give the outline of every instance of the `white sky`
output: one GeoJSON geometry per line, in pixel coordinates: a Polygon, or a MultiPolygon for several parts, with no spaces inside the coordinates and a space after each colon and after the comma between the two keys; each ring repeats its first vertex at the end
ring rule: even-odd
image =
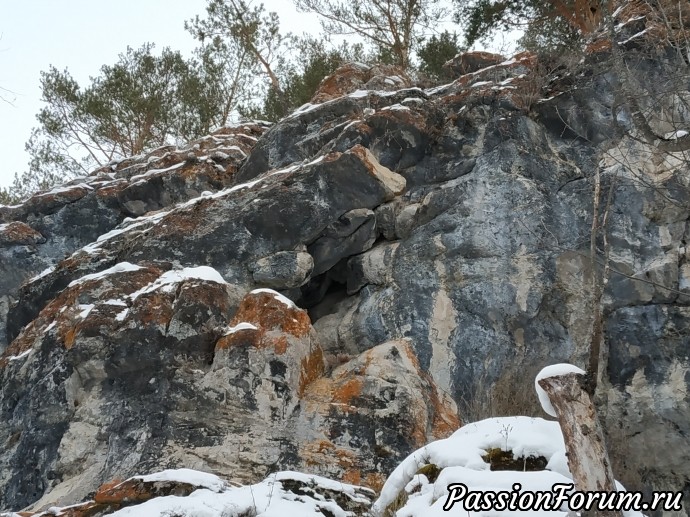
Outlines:
{"type": "MultiPolygon", "coordinates": [[[[97,76],[102,65],[116,63],[118,54],[125,51],[127,46],[137,48],[146,42],[154,42],[158,50],[166,46],[189,55],[197,43],[184,29],[184,21],[196,15],[205,16],[205,0],[0,0],[0,86],[13,92],[0,91],[0,95],[12,101],[13,106],[0,100],[0,186],[9,186],[15,173],[27,170],[28,155],[24,151],[24,145],[37,123],[35,117],[41,107],[40,72],[48,69],[51,64],[60,70],[67,68],[80,85],[87,85],[90,76],[97,76]]],[[[318,21],[312,16],[296,13],[290,0],[262,0],[267,9],[278,12],[281,19],[281,28],[286,32],[300,33],[311,28],[318,33],[318,21]]]]}

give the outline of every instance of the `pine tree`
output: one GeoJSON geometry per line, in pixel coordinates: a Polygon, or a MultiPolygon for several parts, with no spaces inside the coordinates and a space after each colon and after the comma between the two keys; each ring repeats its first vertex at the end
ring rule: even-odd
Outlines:
{"type": "Polygon", "coordinates": [[[452,75],[448,70],[443,68],[443,65],[458,54],[462,49],[458,42],[458,34],[445,31],[438,36],[434,35],[423,44],[418,51],[420,62],[419,69],[421,73],[434,80],[451,79],[452,75]]]}
{"type": "Polygon", "coordinates": [[[245,117],[264,119],[270,121],[277,121],[284,117],[297,108],[309,102],[315,93],[323,79],[334,72],[339,66],[349,61],[365,61],[364,51],[360,45],[350,46],[345,43],[335,49],[325,49],[323,41],[311,38],[296,41],[297,54],[300,58],[300,62],[293,62],[280,79],[284,96],[282,103],[278,98],[274,90],[269,90],[264,98],[257,104],[244,107],[241,111],[245,117]]]}
{"type": "Polygon", "coordinates": [[[381,56],[389,58],[390,62],[406,70],[411,68],[413,52],[420,44],[425,33],[434,31],[445,15],[441,0],[370,0],[366,2],[358,2],[327,0],[293,0],[297,8],[302,11],[315,13],[321,17],[325,34],[356,35],[361,37],[378,51],[381,56]]]}
{"type": "Polygon", "coordinates": [[[508,31],[517,29],[526,30],[526,38],[523,42],[523,46],[532,46],[535,50],[554,51],[563,46],[569,46],[583,36],[592,32],[599,27],[604,15],[604,0],[454,0],[456,7],[454,20],[465,27],[466,44],[470,46],[479,40],[485,40],[498,31],[508,31]]]}
{"type": "Polygon", "coordinates": [[[207,133],[213,128],[225,123],[238,104],[245,99],[246,86],[242,79],[242,59],[219,41],[199,49],[198,59],[184,59],[180,53],[166,48],[159,55],[153,54],[154,44],[146,44],[138,49],[128,48],[114,65],[104,65],[97,76],[85,87],[80,86],[67,70],[61,71],[52,66],[41,74],[42,101],[46,104],[37,115],[39,126],[33,130],[26,147],[30,157],[28,170],[15,176],[13,185],[0,194],[4,202],[13,202],[65,180],[88,174],[94,168],[116,159],[134,155],[164,144],[184,142],[207,133]]]}
{"type": "Polygon", "coordinates": [[[190,33],[203,43],[210,40],[221,41],[229,47],[238,49],[245,57],[245,72],[249,75],[260,73],[267,78],[272,97],[285,108],[287,99],[279,76],[287,65],[287,53],[293,48],[296,38],[289,34],[281,33],[277,13],[265,11],[263,4],[252,5],[251,0],[208,0],[205,18],[196,17],[186,22],[185,26],[190,33]]]}

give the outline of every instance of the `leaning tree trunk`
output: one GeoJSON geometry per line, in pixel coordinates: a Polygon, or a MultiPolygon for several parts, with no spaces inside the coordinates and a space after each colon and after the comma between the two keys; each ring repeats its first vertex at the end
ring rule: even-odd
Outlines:
{"type": "MultiPolygon", "coordinates": [[[[556,413],[564,438],[569,468],[577,491],[601,491],[616,492],[615,481],[605,445],[603,432],[598,419],[592,399],[581,383],[583,376],[574,372],[541,379],[537,382],[547,394],[556,413]]],[[[586,515],[601,517],[620,517],[622,512],[590,510],[586,515]]]]}

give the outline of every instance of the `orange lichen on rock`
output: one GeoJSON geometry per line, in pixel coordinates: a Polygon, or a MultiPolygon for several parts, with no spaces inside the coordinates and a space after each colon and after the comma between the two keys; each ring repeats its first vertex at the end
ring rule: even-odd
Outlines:
{"type": "Polygon", "coordinates": [[[372,489],[378,493],[380,492],[387,478],[385,474],[378,472],[373,472],[365,475],[361,485],[372,489]]]}
{"type": "Polygon", "coordinates": [[[99,503],[103,503],[112,502],[110,494],[112,494],[114,489],[115,489],[124,482],[122,479],[117,478],[101,485],[98,489],[94,497],[94,500],[99,503]]]}
{"type": "Polygon", "coordinates": [[[585,54],[594,54],[606,52],[610,51],[612,46],[611,44],[611,40],[606,38],[600,38],[595,40],[588,43],[585,47],[585,54]]]}
{"type": "MultiPolygon", "coordinates": [[[[0,356],[0,368],[6,367],[10,358],[19,356],[32,348],[51,329],[66,349],[71,349],[75,344],[80,333],[84,331],[95,332],[102,326],[112,325],[115,315],[124,308],[118,305],[110,305],[100,301],[112,299],[124,299],[130,294],[154,281],[162,274],[162,270],[156,267],[149,266],[133,271],[119,272],[99,278],[87,279],[70,285],[44,307],[36,318],[27,325],[0,356]],[[84,312],[86,305],[93,305],[88,311],[84,312]]],[[[162,293],[154,292],[143,296],[137,301],[135,315],[140,317],[141,323],[166,325],[172,317],[172,306],[162,293]]]]}
{"type": "MultiPolygon", "coordinates": [[[[529,51],[522,51],[522,52],[515,54],[512,59],[517,63],[531,68],[537,65],[539,61],[539,57],[535,52],[529,51]]],[[[512,64],[507,66],[513,66],[512,64]]]]}
{"type": "Polygon", "coordinates": [[[224,350],[239,346],[250,346],[256,348],[261,348],[263,332],[259,329],[253,328],[240,328],[219,338],[215,345],[215,351],[224,350]]]}
{"type": "Polygon", "coordinates": [[[523,74],[526,74],[533,70],[538,64],[538,56],[532,52],[526,51],[517,54],[507,61],[503,61],[464,75],[457,79],[453,84],[459,86],[464,86],[468,87],[480,82],[493,83],[504,81],[507,79],[514,79],[523,74]]]}
{"type": "Polygon", "coordinates": [[[318,467],[327,464],[336,465],[341,470],[337,477],[347,483],[363,486],[379,491],[386,480],[386,476],[378,472],[368,472],[358,466],[362,464],[362,459],[355,450],[335,445],[332,441],[325,439],[319,439],[304,444],[300,449],[299,455],[308,467],[318,467]]]}
{"type": "Polygon", "coordinates": [[[55,209],[60,206],[75,202],[87,195],[91,189],[85,186],[78,185],[76,186],[64,187],[55,189],[47,192],[35,195],[29,199],[24,204],[29,210],[40,213],[45,213],[55,209]]]}
{"type": "Polygon", "coordinates": [[[356,485],[361,485],[362,476],[360,469],[353,468],[346,471],[342,476],[342,480],[346,483],[356,485]]]}
{"type": "Polygon", "coordinates": [[[277,330],[298,337],[307,336],[311,330],[311,322],[307,312],[294,306],[288,307],[285,302],[278,298],[277,293],[263,291],[250,293],[243,299],[234,320],[248,322],[267,330],[277,330]]]}
{"type": "Polygon", "coordinates": [[[45,242],[45,237],[40,233],[27,224],[19,221],[14,221],[4,224],[0,224],[0,246],[5,245],[32,245],[45,242]]]}
{"type": "Polygon", "coordinates": [[[493,53],[481,51],[471,51],[460,53],[445,63],[442,67],[449,70],[453,73],[459,76],[475,72],[484,68],[498,64],[505,60],[504,56],[493,53]]]}
{"type": "Polygon", "coordinates": [[[20,357],[31,349],[35,339],[39,334],[35,327],[35,323],[32,321],[16,339],[12,341],[8,347],[0,355],[0,368],[5,368],[13,358],[20,357]]]}
{"type": "Polygon", "coordinates": [[[78,325],[70,328],[65,331],[62,337],[63,343],[66,349],[71,349],[74,343],[79,332],[78,325]]]}
{"type": "Polygon", "coordinates": [[[17,357],[33,348],[34,344],[45,334],[50,325],[54,326],[59,339],[64,343],[69,342],[70,348],[73,343],[73,332],[67,340],[67,335],[74,326],[74,316],[80,289],[76,287],[66,289],[55,299],[48,303],[34,320],[30,322],[10,344],[0,356],[0,368],[4,368],[12,357],[17,357]]]}
{"type": "Polygon", "coordinates": [[[301,447],[300,452],[300,456],[306,465],[311,466],[320,466],[324,464],[324,459],[332,457],[336,447],[330,440],[322,439],[308,442],[301,447]]]}
{"type": "MultiPolygon", "coordinates": [[[[202,175],[219,185],[225,186],[231,182],[231,177],[226,169],[222,170],[210,163],[204,162],[181,168],[180,171],[180,176],[184,179],[188,181],[202,175]]],[[[229,169],[234,172],[234,168],[229,169]]]]}
{"type": "Polygon", "coordinates": [[[422,370],[419,360],[410,342],[406,342],[400,347],[421,379],[425,380],[429,388],[428,393],[427,404],[432,415],[432,419],[430,432],[432,439],[436,440],[447,437],[461,427],[461,423],[454,402],[446,395],[441,395],[435,382],[429,373],[422,370]]]}
{"type": "Polygon", "coordinates": [[[188,300],[196,304],[217,309],[222,314],[227,314],[235,307],[231,307],[231,302],[226,289],[226,285],[208,282],[199,283],[193,282],[185,282],[182,286],[177,296],[180,301],[184,301],[188,300]]]}
{"type": "Polygon", "coordinates": [[[301,367],[298,391],[298,395],[301,399],[305,391],[305,390],[310,384],[323,375],[325,368],[324,358],[322,349],[316,345],[312,349],[310,354],[301,361],[301,367]]]}
{"type": "Polygon", "coordinates": [[[101,486],[97,491],[94,497],[95,503],[106,504],[124,504],[137,502],[143,502],[157,496],[150,489],[150,484],[139,482],[135,480],[129,480],[127,481],[112,481],[101,486]]]}
{"type": "MultiPolygon", "coordinates": [[[[93,517],[108,514],[120,508],[120,505],[103,505],[93,501],[89,501],[78,505],[62,508],[59,514],[60,517],[93,517]]],[[[50,513],[38,514],[40,517],[44,516],[54,515],[52,512],[50,513]]]]}
{"type": "Polygon", "coordinates": [[[402,106],[397,105],[398,109],[380,109],[368,119],[369,124],[376,119],[378,124],[386,124],[390,127],[400,131],[408,131],[412,128],[416,129],[421,134],[425,134],[435,129],[428,126],[427,121],[428,113],[414,107],[402,106]]]}
{"type": "Polygon", "coordinates": [[[338,68],[335,72],[322,80],[314,95],[311,100],[312,103],[320,103],[337,98],[357,90],[365,84],[369,77],[369,71],[367,67],[353,63],[346,63],[338,68]]]}
{"type": "Polygon", "coordinates": [[[174,210],[163,216],[159,223],[152,226],[147,231],[150,238],[163,239],[173,234],[190,234],[203,235],[207,226],[201,223],[204,218],[203,211],[206,206],[214,201],[210,199],[205,198],[199,200],[193,205],[185,209],[174,210]]]}
{"type": "Polygon", "coordinates": [[[309,414],[318,412],[323,408],[328,406],[332,399],[334,383],[332,378],[328,377],[321,377],[305,387],[304,395],[305,399],[303,403],[306,409],[305,413],[309,414]]]}
{"type": "Polygon", "coordinates": [[[411,86],[412,82],[406,73],[402,68],[392,65],[377,65],[371,67],[356,63],[345,63],[328,76],[322,80],[316,92],[312,98],[310,103],[321,103],[341,97],[360,89],[375,90],[397,90],[411,86]]]}
{"type": "Polygon", "coordinates": [[[357,455],[354,451],[340,447],[336,447],[335,451],[334,449],[336,459],[339,466],[345,469],[352,469],[354,465],[357,465],[358,461],[357,455]]]}
{"type": "Polygon", "coordinates": [[[220,338],[216,345],[216,350],[227,349],[236,346],[252,346],[258,348],[274,347],[276,354],[281,355],[286,353],[289,342],[287,336],[292,336],[299,339],[307,337],[312,330],[311,323],[307,312],[294,306],[289,306],[279,298],[278,293],[266,291],[248,293],[242,301],[229,327],[237,328],[230,333],[220,338]],[[256,328],[241,328],[241,324],[248,324],[256,328]]]}
{"type": "Polygon", "coordinates": [[[362,394],[363,380],[359,378],[352,378],[347,380],[342,384],[334,386],[333,393],[333,402],[350,405],[353,400],[354,399],[362,394]]]}
{"type": "Polygon", "coordinates": [[[96,196],[103,199],[117,198],[118,194],[127,188],[129,184],[126,179],[120,179],[112,182],[108,182],[108,184],[101,187],[96,190],[96,196]]]}
{"type": "Polygon", "coordinates": [[[124,506],[141,503],[156,497],[167,496],[187,496],[200,487],[193,484],[179,481],[145,481],[140,478],[131,478],[123,482],[114,481],[102,485],[97,491],[94,497],[94,501],[98,504],[105,505],[115,505],[124,506]]]}
{"type": "Polygon", "coordinates": [[[418,372],[422,372],[421,365],[420,365],[418,357],[413,348],[409,342],[403,342],[401,348],[404,354],[411,363],[413,368],[418,372]]]}
{"type": "Polygon", "coordinates": [[[164,327],[169,324],[173,316],[173,309],[170,295],[161,291],[153,291],[155,292],[145,294],[138,298],[135,306],[130,311],[131,316],[140,322],[148,326],[153,324],[164,327]]]}
{"type": "Polygon", "coordinates": [[[286,353],[288,348],[288,339],[284,336],[278,336],[274,341],[274,348],[276,355],[282,355],[286,353]]]}
{"type": "Polygon", "coordinates": [[[431,437],[435,440],[446,438],[451,434],[461,427],[462,423],[457,412],[454,407],[454,404],[449,404],[445,396],[440,396],[439,392],[434,383],[430,394],[429,401],[433,414],[431,429],[431,437]]]}

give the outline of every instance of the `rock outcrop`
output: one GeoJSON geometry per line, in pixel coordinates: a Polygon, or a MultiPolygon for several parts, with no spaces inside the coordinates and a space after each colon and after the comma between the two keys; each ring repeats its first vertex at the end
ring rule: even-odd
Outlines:
{"type": "Polygon", "coordinates": [[[312,103],[323,103],[360,90],[396,91],[411,86],[412,81],[406,72],[401,68],[391,65],[383,65],[371,66],[359,63],[348,63],[338,68],[339,69],[333,74],[323,79],[311,100],[312,103]]]}
{"type": "Polygon", "coordinates": [[[6,315],[10,305],[15,301],[17,289],[34,275],[51,271],[58,262],[80,248],[95,241],[127,219],[166,208],[199,196],[205,192],[214,192],[232,184],[236,170],[266,129],[265,125],[253,123],[221,129],[206,137],[180,148],[166,146],[143,155],[115,162],[51,191],[39,194],[16,206],[0,206],[0,351],[9,343],[6,333],[6,315]]]}
{"type": "MultiPolygon", "coordinates": [[[[609,198],[607,246],[611,269],[605,293],[607,365],[599,394],[617,474],[629,489],[689,491],[690,369],[688,346],[690,291],[687,160],[660,158],[656,149],[624,135],[611,118],[615,95],[610,73],[583,76],[575,89],[570,78],[531,82],[537,57],[527,53],[477,70],[472,65],[453,83],[422,91],[403,82],[387,91],[361,89],[371,79],[369,70],[350,80],[327,78],[318,98],[268,129],[254,124],[227,129],[181,151],[162,150],[152,157],[123,162],[77,183],[0,210],[0,315],[7,315],[0,340],[0,508],[73,504],[107,481],[166,468],[186,467],[209,471],[243,483],[255,483],[279,469],[298,469],[377,489],[399,460],[431,439],[442,438],[460,425],[463,415],[487,397],[500,403],[487,411],[513,411],[537,370],[557,361],[584,365],[589,346],[591,278],[603,270],[589,261],[594,172],[598,167],[605,199],[609,198]]],[[[645,63],[654,80],[665,73],[664,63],[645,63]]]]}
{"type": "Polygon", "coordinates": [[[468,52],[462,52],[444,64],[444,68],[448,69],[452,73],[458,77],[479,71],[506,61],[504,57],[495,53],[480,51],[472,51],[468,52]]]}

